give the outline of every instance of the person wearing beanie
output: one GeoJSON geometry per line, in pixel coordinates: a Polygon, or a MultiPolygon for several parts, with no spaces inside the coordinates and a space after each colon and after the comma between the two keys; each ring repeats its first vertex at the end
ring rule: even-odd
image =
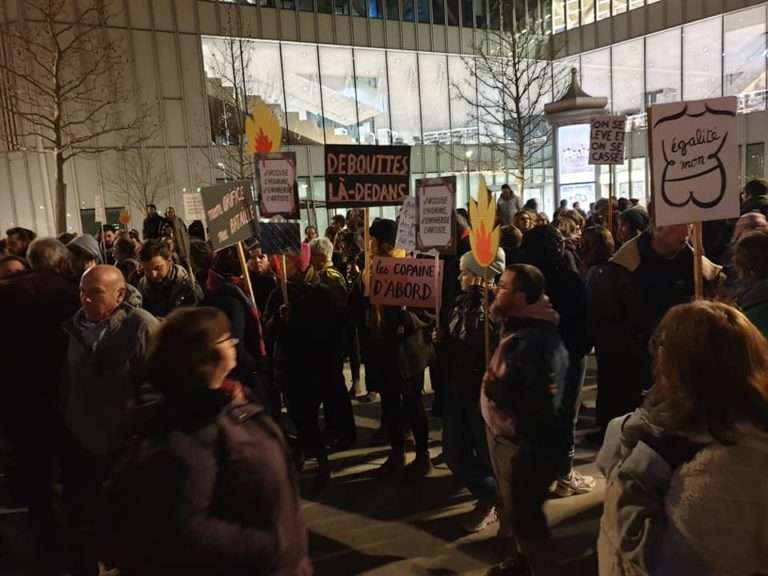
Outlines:
{"type": "Polygon", "coordinates": [[[78,283],[85,272],[94,266],[102,263],[101,252],[97,240],[92,235],[84,234],[76,237],[66,245],[70,254],[70,259],[74,280],[78,283]]]}
{"type": "MultiPolygon", "coordinates": [[[[471,251],[461,256],[459,277],[462,292],[457,298],[439,343],[446,368],[447,380],[443,408],[443,451],[446,462],[456,479],[466,487],[477,501],[475,507],[464,520],[462,528],[471,533],[478,532],[497,520],[496,512],[497,490],[486,439],[485,427],[479,404],[481,385],[486,366],[485,325],[490,324],[491,345],[494,349],[497,342],[497,326],[484,307],[483,283],[492,284],[505,268],[505,252],[499,248],[496,258],[487,268],[480,266],[471,251]]],[[[493,300],[494,291],[489,291],[489,303],[493,300]]]]}
{"type": "MultiPolygon", "coordinates": [[[[377,387],[382,397],[382,428],[390,437],[391,451],[390,456],[380,470],[381,474],[400,473],[405,467],[405,438],[403,424],[407,422],[413,433],[416,446],[416,458],[406,469],[407,476],[414,478],[424,477],[431,471],[432,465],[428,447],[428,422],[422,396],[425,370],[435,355],[431,337],[436,317],[423,309],[405,309],[395,306],[371,306],[371,314],[369,322],[369,351],[365,372],[375,375],[377,387]]],[[[397,226],[394,220],[381,219],[374,222],[370,228],[373,256],[390,257],[394,247],[397,226]]]]}
{"type": "Polygon", "coordinates": [[[318,459],[318,469],[314,485],[318,490],[325,486],[331,475],[324,436],[319,427],[319,409],[325,397],[334,384],[338,343],[328,335],[336,320],[336,311],[331,291],[324,283],[308,283],[302,263],[302,257],[295,253],[289,253],[285,257],[288,301],[284,302],[282,286],[276,287],[268,298],[263,319],[268,348],[273,350],[273,361],[276,387],[283,391],[287,403],[288,415],[297,428],[298,440],[297,465],[301,468],[305,457],[313,457],[318,459]]]}
{"type": "Polygon", "coordinates": [[[618,240],[621,245],[630,240],[648,228],[649,222],[649,218],[648,214],[644,208],[638,206],[626,209],[619,214],[618,240]]]}

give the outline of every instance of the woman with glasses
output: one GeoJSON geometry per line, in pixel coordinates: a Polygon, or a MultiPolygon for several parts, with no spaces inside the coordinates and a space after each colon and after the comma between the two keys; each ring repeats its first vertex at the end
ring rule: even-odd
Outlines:
{"type": "Polygon", "coordinates": [[[136,575],[184,574],[191,575],[232,575],[259,574],[303,576],[312,574],[296,482],[287,446],[279,429],[261,406],[247,403],[240,384],[226,379],[236,363],[237,339],[232,336],[226,315],[214,308],[179,309],[167,317],[152,342],[147,369],[148,380],[163,396],[153,433],[136,446],[112,489],[117,560],[121,574],[136,575]]]}

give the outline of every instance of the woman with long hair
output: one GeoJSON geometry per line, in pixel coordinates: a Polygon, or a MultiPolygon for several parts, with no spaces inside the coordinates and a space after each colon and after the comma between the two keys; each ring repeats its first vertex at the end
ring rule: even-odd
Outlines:
{"type": "Polygon", "coordinates": [[[607,265],[615,250],[615,245],[613,237],[608,228],[601,226],[589,226],[582,232],[580,245],[581,255],[581,260],[580,273],[585,282],[588,292],[591,281],[598,268],[607,265]]]}
{"type": "Polygon", "coordinates": [[[768,342],[740,311],[723,303],[700,301],[672,308],[663,319],[650,343],[654,362],[654,384],[642,408],[629,415],[611,421],[597,463],[608,479],[598,547],[601,576],[636,574],[759,574],[768,572],[765,519],[768,515],[768,394],[768,342]]]}
{"type": "Polygon", "coordinates": [[[117,563],[122,575],[151,576],[163,574],[308,576],[313,572],[307,554],[306,533],[300,511],[298,489],[286,444],[279,429],[261,406],[248,403],[239,384],[226,379],[236,363],[236,346],[227,317],[215,308],[182,308],[168,315],[151,343],[147,369],[148,380],[163,398],[153,432],[135,446],[112,491],[117,547],[117,563]]]}

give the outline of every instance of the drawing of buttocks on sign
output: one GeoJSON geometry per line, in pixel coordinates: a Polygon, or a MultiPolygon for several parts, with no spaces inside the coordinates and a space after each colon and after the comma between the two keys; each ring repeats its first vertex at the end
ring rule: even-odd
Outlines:
{"type": "Polygon", "coordinates": [[[739,216],[738,165],[736,134],[736,97],[729,97],[709,100],[665,104],[652,107],[650,115],[651,137],[651,159],[654,205],[656,224],[661,226],[732,218],[739,216]]]}

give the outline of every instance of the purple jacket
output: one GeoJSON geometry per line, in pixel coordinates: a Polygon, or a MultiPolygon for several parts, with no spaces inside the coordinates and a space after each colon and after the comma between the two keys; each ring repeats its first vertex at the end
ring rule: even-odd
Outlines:
{"type": "Polygon", "coordinates": [[[298,490],[288,452],[280,430],[258,406],[247,404],[227,408],[209,427],[191,431],[176,427],[143,442],[115,486],[113,527],[117,534],[117,560],[121,573],[130,576],[157,576],[164,574],[248,576],[311,576],[312,569],[307,550],[307,538],[301,512],[298,490]]]}

